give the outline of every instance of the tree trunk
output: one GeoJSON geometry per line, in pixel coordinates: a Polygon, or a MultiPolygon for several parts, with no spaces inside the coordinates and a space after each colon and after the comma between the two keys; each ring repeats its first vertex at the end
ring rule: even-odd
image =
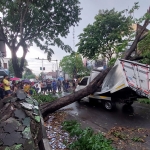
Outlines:
{"type": "Polygon", "coordinates": [[[24,46],[23,49],[23,56],[21,57],[20,68],[21,74],[24,70],[24,67],[25,59],[27,52],[27,50],[24,46]]]}
{"type": "MultiPolygon", "coordinates": [[[[131,55],[135,50],[139,41],[144,40],[142,39],[146,37],[146,35],[142,37],[141,37],[144,32],[149,24],[150,23],[150,19],[146,19],[143,26],[142,27],[140,31],[136,37],[133,43],[128,51],[126,51],[126,53],[124,55],[123,59],[128,59],[129,60],[131,55]]],[[[150,15],[150,7],[147,13],[149,13],[150,15]]]]}
{"type": "Polygon", "coordinates": [[[22,78],[22,73],[20,69],[18,59],[16,54],[16,50],[12,50],[11,48],[12,60],[12,64],[14,71],[15,76],[19,78],[22,78]]]}
{"type": "Polygon", "coordinates": [[[76,101],[81,99],[86,96],[95,92],[97,89],[102,83],[104,79],[108,72],[109,72],[110,68],[108,68],[105,70],[96,77],[87,87],[81,90],[67,96],[57,99],[57,100],[50,103],[46,103],[41,106],[41,111],[43,115],[43,117],[46,117],[48,114],[53,112],[59,109],[76,101]]]}

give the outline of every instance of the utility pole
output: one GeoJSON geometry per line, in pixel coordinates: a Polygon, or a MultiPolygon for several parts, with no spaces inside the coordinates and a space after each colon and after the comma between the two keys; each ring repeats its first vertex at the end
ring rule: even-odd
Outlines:
{"type": "MultiPolygon", "coordinates": [[[[58,76],[58,60],[50,60],[52,61],[56,61],[56,65],[57,71],[55,69],[56,73],[56,79],[58,76]]],[[[43,64],[43,60],[49,60],[47,59],[42,59],[44,58],[40,59],[39,57],[34,59],[41,60],[42,60],[42,74],[43,72],[43,67],[44,69],[43,64]]]]}

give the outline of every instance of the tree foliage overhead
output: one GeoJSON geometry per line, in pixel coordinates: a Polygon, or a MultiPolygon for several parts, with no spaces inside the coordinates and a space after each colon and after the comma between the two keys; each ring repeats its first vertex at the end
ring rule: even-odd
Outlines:
{"type": "Polygon", "coordinates": [[[69,32],[69,27],[78,24],[80,19],[79,17],[81,9],[79,6],[79,0],[8,0],[1,0],[0,5],[0,12],[2,16],[0,20],[0,31],[2,32],[3,38],[5,42],[10,49],[12,54],[12,61],[15,73],[24,71],[22,69],[25,57],[29,47],[34,43],[42,50],[47,54],[49,60],[54,52],[51,47],[56,45],[67,52],[72,51],[71,47],[65,44],[61,41],[59,37],[66,37],[69,32]],[[23,55],[20,67],[17,58],[16,53],[19,47],[23,47],[23,55]]]}
{"type": "Polygon", "coordinates": [[[25,71],[23,75],[24,79],[35,79],[36,75],[33,73],[31,69],[27,68],[25,68],[25,71]]]}
{"type": "Polygon", "coordinates": [[[60,63],[61,64],[59,64],[63,71],[68,74],[72,77],[77,77],[77,75],[79,75],[83,74],[87,72],[88,74],[88,71],[83,65],[82,59],[80,55],[78,53],[74,53],[68,56],[63,57],[63,58],[60,63]]]}
{"type": "Polygon", "coordinates": [[[132,38],[132,32],[133,34],[132,27],[133,20],[132,15],[133,11],[138,8],[138,3],[135,3],[134,7],[130,10],[116,11],[115,9],[107,10],[103,10],[99,11],[98,15],[95,16],[95,20],[93,24],[89,24],[84,30],[84,32],[79,35],[79,40],[81,41],[77,44],[78,48],[78,52],[82,54],[83,56],[88,58],[91,59],[95,59],[100,55],[110,60],[115,53],[118,57],[127,45],[128,41],[132,38]],[[128,14],[130,15],[125,15],[128,14]]]}
{"type": "Polygon", "coordinates": [[[142,63],[150,64],[150,31],[149,31],[146,37],[140,42],[139,42],[138,46],[138,50],[140,54],[140,55],[144,57],[144,59],[142,59],[142,63]]]}

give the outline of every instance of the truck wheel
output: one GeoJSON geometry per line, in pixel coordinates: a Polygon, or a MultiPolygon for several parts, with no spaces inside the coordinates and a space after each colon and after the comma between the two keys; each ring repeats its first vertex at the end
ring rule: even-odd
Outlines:
{"type": "Polygon", "coordinates": [[[81,102],[81,99],[76,101],[79,103],[81,102]]]}
{"type": "Polygon", "coordinates": [[[125,103],[130,106],[133,104],[133,101],[129,102],[125,103]]]}
{"type": "Polygon", "coordinates": [[[104,103],[104,107],[108,110],[113,110],[115,107],[116,106],[114,102],[109,101],[105,101],[104,103]]]}
{"type": "Polygon", "coordinates": [[[95,104],[95,102],[93,98],[89,98],[89,102],[91,105],[95,104]]]}

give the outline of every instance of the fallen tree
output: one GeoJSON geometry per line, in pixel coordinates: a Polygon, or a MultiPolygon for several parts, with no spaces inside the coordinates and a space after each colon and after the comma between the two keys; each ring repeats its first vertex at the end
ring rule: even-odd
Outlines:
{"type": "Polygon", "coordinates": [[[41,106],[41,111],[44,117],[46,117],[48,114],[53,112],[59,109],[76,101],[81,99],[86,96],[95,92],[97,88],[101,85],[105,77],[111,68],[107,68],[107,69],[98,75],[87,87],[79,91],[73,93],[69,95],[58,99],[50,103],[46,103],[42,105],[41,106]]]}
{"type": "MultiPolygon", "coordinates": [[[[55,101],[41,105],[41,111],[44,118],[48,116],[48,114],[53,112],[63,107],[81,99],[86,96],[91,94],[95,92],[99,86],[103,83],[103,81],[105,78],[107,74],[110,70],[112,68],[109,68],[105,70],[98,75],[87,87],[81,90],[74,93],[58,99],[55,101]]],[[[138,42],[142,40],[146,37],[146,35],[142,36],[142,35],[146,29],[149,23],[150,23],[150,18],[146,19],[141,29],[138,33],[138,34],[135,39],[129,50],[127,50],[124,54],[122,58],[125,59],[131,60],[135,60],[140,57],[138,56],[131,57],[132,53],[136,50],[138,42]]],[[[146,12],[150,14],[150,7],[149,10],[146,12]]]]}

